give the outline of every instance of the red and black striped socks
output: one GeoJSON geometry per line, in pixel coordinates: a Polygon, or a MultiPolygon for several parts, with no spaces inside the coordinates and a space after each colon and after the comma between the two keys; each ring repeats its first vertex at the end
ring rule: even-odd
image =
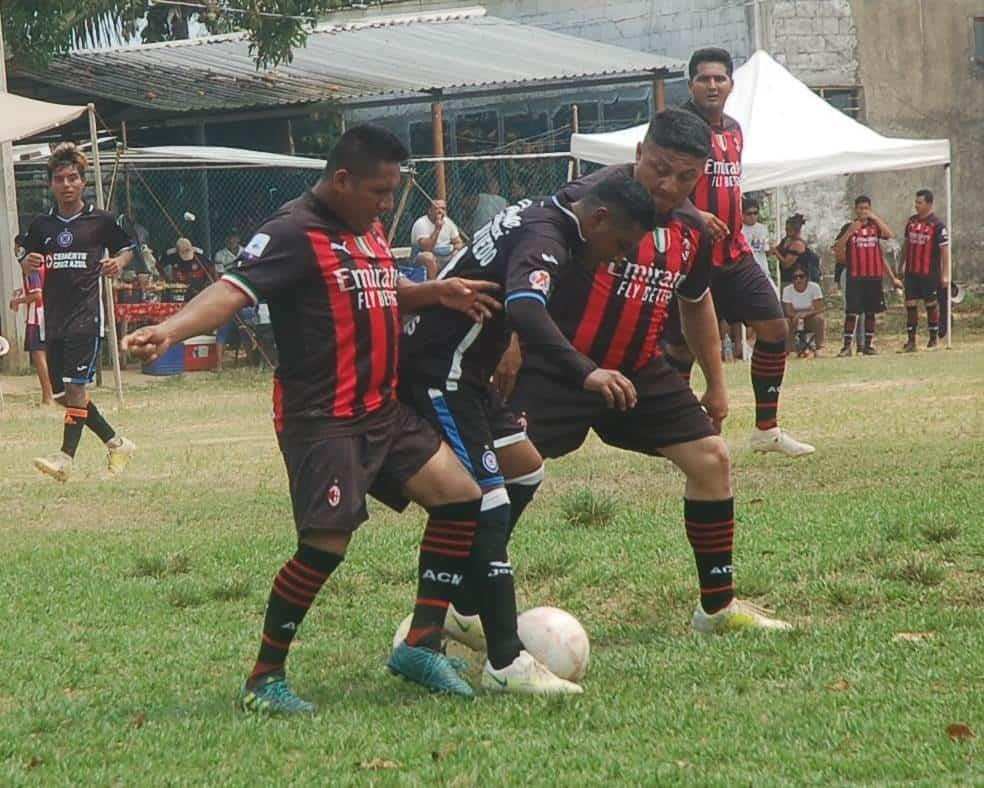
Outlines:
{"type": "Polygon", "coordinates": [[[939,335],[940,315],[939,303],[933,302],[926,305],[928,328],[931,341],[936,341],[939,335]]]}
{"type": "Polygon", "coordinates": [[[253,686],[262,678],[272,673],[282,673],[291,643],[306,614],[324,583],[343,560],[343,556],[319,550],[309,545],[301,544],[292,558],[281,568],[274,581],[265,616],[261,645],[256,662],[247,681],[248,686],[253,686]]]}
{"type": "Polygon", "coordinates": [[[406,639],[407,645],[438,650],[449,601],[454,593],[465,584],[482,499],[431,507],[420,548],[419,561],[418,590],[410,629],[406,639]]]}
{"type": "Polygon", "coordinates": [[[756,427],[760,430],[768,430],[777,426],[778,401],[786,365],[786,341],[768,342],[758,338],[755,343],[751,361],[751,378],[756,406],[756,427]]]}
{"type": "Polygon", "coordinates": [[[865,345],[866,348],[872,348],[876,332],[876,316],[872,313],[865,313],[864,319],[865,345]]]}
{"type": "Polygon", "coordinates": [[[915,344],[918,324],[918,306],[906,306],[906,325],[908,342],[915,344]]]}
{"type": "Polygon", "coordinates": [[[856,314],[846,314],[845,317],[843,332],[843,348],[847,349],[851,347],[853,343],[857,325],[858,315],[856,314]]]}
{"type": "Polygon", "coordinates": [[[705,613],[712,614],[726,607],[735,597],[732,559],[734,540],[734,498],[711,501],[684,500],[684,513],[687,536],[695,555],[699,580],[701,606],[705,613]]]}

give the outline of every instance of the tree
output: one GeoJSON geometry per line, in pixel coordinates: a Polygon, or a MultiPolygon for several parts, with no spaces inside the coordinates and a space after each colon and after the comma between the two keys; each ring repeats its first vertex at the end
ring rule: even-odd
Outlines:
{"type": "Polygon", "coordinates": [[[197,4],[168,5],[165,0],[47,0],[43,4],[33,0],[4,0],[2,7],[4,37],[11,57],[21,62],[37,65],[74,48],[115,45],[135,39],[139,29],[141,41],[147,43],[188,38],[188,22],[197,21],[213,33],[243,31],[248,34],[251,52],[258,67],[267,67],[291,61],[293,48],[303,46],[318,14],[349,4],[343,0],[202,0],[197,4]]]}

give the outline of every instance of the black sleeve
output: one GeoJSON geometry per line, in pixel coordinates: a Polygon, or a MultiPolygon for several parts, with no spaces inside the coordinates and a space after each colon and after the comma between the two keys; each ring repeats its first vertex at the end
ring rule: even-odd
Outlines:
{"type": "Polygon", "coordinates": [[[222,279],[239,288],[256,304],[260,301],[267,300],[302,283],[317,267],[310,244],[304,233],[283,219],[275,218],[261,227],[240,254],[231,268],[224,273],[222,279]]]}
{"type": "Polygon", "coordinates": [[[525,347],[535,348],[538,353],[549,359],[578,386],[583,386],[584,380],[599,366],[590,359],[576,350],[559,329],[550,316],[544,303],[534,298],[521,298],[507,303],[507,315],[525,347]]]}
{"type": "Polygon", "coordinates": [[[506,304],[519,299],[534,299],[545,305],[552,292],[554,282],[561,266],[567,264],[569,253],[565,240],[548,232],[541,226],[536,231],[525,233],[525,237],[518,241],[510,253],[506,264],[505,287],[504,295],[506,304]]]}
{"type": "Polygon", "coordinates": [[[35,218],[29,226],[27,232],[20,238],[20,244],[24,251],[24,255],[31,253],[44,253],[44,247],[43,234],[40,225],[39,218],[35,218]]]}
{"type": "Polygon", "coordinates": [[[700,232],[694,263],[685,280],[677,289],[677,293],[682,299],[693,302],[702,301],[709,288],[713,268],[712,257],[712,245],[709,237],[706,232],[700,232]]]}
{"type": "Polygon", "coordinates": [[[135,248],[134,240],[130,236],[120,225],[115,222],[110,214],[106,213],[103,218],[105,222],[103,231],[104,235],[103,242],[111,255],[115,255],[127,249],[135,248]]]}

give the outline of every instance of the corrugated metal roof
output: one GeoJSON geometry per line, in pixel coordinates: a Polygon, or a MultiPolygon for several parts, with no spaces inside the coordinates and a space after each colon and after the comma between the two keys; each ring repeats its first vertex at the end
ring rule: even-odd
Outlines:
{"type": "Polygon", "coordinates": [[[309,35],[306,46],[294,50],[292,63],[257,72],[245,35],[238,34],[109,50],[79,51],[53,59],[45,69],[21,72],[41,82],[125,103],[172,112],[224,110],[312,102],[350,102],[371,97],[393,96],[396,102],[438,90],[449,96],[483,87],[545,84],[662,71],[677,77],[684,65],[672,59],[598,43],[487,16],[482,8],[462,11],[390,18],[319,28],[309,35]]]}

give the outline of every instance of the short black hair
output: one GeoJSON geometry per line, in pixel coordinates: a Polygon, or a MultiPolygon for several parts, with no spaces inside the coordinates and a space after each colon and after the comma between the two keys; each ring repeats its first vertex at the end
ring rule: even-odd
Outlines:
{"type": "Polygon", "coordinates": [[[329,153],[324,174],[329,175],[342,168],[357,177],[366,177],[374,174],[381,163],[401,163],[409,157],[409,151],[394,134],[383,128],[366,124],[353,127],[346,131],[329,153]]]}
{"type": "Polygon", "coordinates": [[[796,226],[802,228],[806,224],[806,220],[805,216],[801,213],[796,213],[786,218],[786,224],[796,226]]]}
{"type": "Polygon", "coordinates": [[[856,197],[854,203],[855,207],[861,204],[867,203],[867,204],[871,205],[871,199],[866,195],[860,195],[856,197]]]}
{"type": "Polygon", "coordinates": [[[698,66],[702,63],[721,63],[726,67],[726,71],[729,78],[733,76],[733,61],[729,52],[723,48],[713,47],[708,47],[699,49],[693,52],[688,65],[689,78],[692,79],[697,75],[698,66]]]}
{"type": "Polygon", "coordinates": [[[743,213],[752,210],[760,210],[760,204],[758,200],[753,197],[745,196],[742,200],[742,209],[743,213]]]}
{"type": "Polygon", "coordinates": [[[711,154],[711,130],[708,124],[695,113],[677,108],[670,108],[657,113],[652,117],[645,136],[645,144],[652,144],[705,159],[711,154]]]}
{"type": "Polygon", "coordinates": [[[657,219],[655,205],[649,191],[627,174],[622,176],[604,179],[593,186],[582,199],[590,205],[607,207],[615,216],[616,223],[633,222],[638,224],[646,230],[652,229],[656,224],[657,219]]]}
{"type": "Polygon", "coordinates": [[[916,192],[916,197],[921,197],[927,202],[931,204],[934,203],[934,195],[932,191],[928,189],[921,189],[916,192]]]}

